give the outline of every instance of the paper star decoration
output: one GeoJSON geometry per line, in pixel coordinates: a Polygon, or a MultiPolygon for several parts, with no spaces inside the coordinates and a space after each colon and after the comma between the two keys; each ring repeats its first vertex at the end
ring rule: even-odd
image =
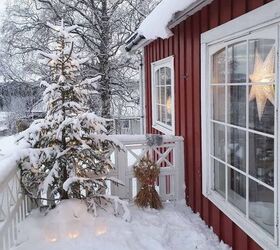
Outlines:
{"type": "Polygon", "coordinates": [[[256,99],[258,114],[259,120],[261,120],[267,100],[268,99],[275,106],[275,91],[273,85],[275,78],[274,68],[275,66],[275,48],[273,47],[270,51],[265,60],[262,59],[258,51],[256,52],[255,59],[254,72],[250,76],[250,81],[257,84],[253,84],[249,96],[249,101],[256,99]],[[271,85],[260,85],[260,83],[271,83],[271,85]]]}

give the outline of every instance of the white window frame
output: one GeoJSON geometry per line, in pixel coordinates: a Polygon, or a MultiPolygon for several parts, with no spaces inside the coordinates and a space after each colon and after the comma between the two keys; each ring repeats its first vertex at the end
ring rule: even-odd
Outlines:
{"type": "Polygon", "coordinates": [[[228,202],[224,198],[211,188],[213,181],[211,180],[212,176],[209,159],[210,151],[209,144],[210,146],[210,114],[209,110],[210,104],[210,72],[211,68],[210,53],[211,48],[216,47],[217,51],[220,44],[224,47],[231,41],[241,39],[253,32],[275,25],[278,32],[276,42],[277,57],[276,62],[278,70],[276,72],[276,83],[279,85],[276,88],[276,97],[277,107],[279,107],[279,87],[280,83],[279,70],[280,66],[279,61],[280,22],[280,0],[275,0],[259,8],[214,29],[204,33],[201,36],[201,102],[202,138],[202,189],[203,195],[209,199],[213,203],[246,233],[262,247],[265,249],[280,249],[279,241],[280,237],[279,226],[279,208],[280,194],[279,190],[280,174],[279,154],[280,156],[279,137],[280,126],[279,123],[279,113],[276,109],[275,124],[275,151],[274,155],[275,159],[274,180],[275,189],[274,202],[274,211],[276,219],[276,230],[274,240],[271,236],[250,220],[236,208],[228,202]]]}
{"type": "Polygon", "coordinates": [[[175,57],[171,56],[158,61],[151,63],[151,71],[152,103],[152,127],[161,132],[167,135],[175,135],[175,114],[174,101],[175,97],[174,88],[174,58],[175,57]],[[170,126],[157,120],[157,110],[156,106],[157,100],[157,95],[155,83],[155,74],[158,69],[162,68],[163,67],[167,67],[171,69],[171,98],[172,102],[171,103],[171,107],[172,125],[170,126]]]}

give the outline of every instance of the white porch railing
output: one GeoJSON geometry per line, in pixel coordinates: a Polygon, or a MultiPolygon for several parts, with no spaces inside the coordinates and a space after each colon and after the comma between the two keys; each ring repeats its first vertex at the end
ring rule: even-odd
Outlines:
{"type": "MultiPolygon", "coordinates": [[[[185,198],[184,165],[184,151],[182,138],[173,136],[151,137],[147,140],[147,137],[143,135],[128,136],[124,135],[114,135],[112,137],[120,141],[125,147],[126,151],[115,151],[111,153],[111,159],[115,168],[111,173],[111,177],[115,177],[125,183],[125,186],[117,186],[113,184],[109,185],[109,193],[113,195],[117,195],[121,198],[125,199],[132,200],[137,193],[139,186],[133,174],[133,167],[139,162],[142,157],[147,156],[158,163],[161,167],[160,175],[157,184],[157,188],[161,198],[163,201],[170,200],[179,200],[185,198]],[[154,137],[157,143],[150,145],[154,137]]],[[[14,167],[4,180],[0,181],[0,250],[8,250],[12,247],[18,244],[19,225],[26,217],[32,209],[31,202],[27,197],[23,195],[21,191],[19,171],[14,167]]]]}
{"type": "Polygon", "coordinates": [[[8,250],[13,246],[17,245],[18,241],[19,228],[18,226],[26,217],[31,210],[31,202],[26,196],[22,194],[21,190],[20,181],[20,172],[15,167],[6,177],[4,182],[0,183],[0,250],[8,250]]]}

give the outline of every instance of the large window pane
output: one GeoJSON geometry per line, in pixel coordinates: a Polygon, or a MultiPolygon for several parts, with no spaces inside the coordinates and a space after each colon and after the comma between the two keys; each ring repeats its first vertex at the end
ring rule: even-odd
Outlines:
{"type": "Polygon", "coordinates": [[[213,160],[214,164],[214,190],[216,191],[224,197],[225,197],[225,165],[215,160],[213,160]]]}
{"type": "Polygon", "coordinates": [[[249,135],[249,173],[253,176],[267,184],[271,186],[275,185],[274,184],[274,139],[260,135],[251,133],[249,135]]]}
{"type": "Polygon", "coordinates": [[[214,152],[214,156],[224,161],[225,161],[225,126],[219,124],[213,123],[213,134],[214,152]]]}
{"type": "Polygon", "coordinates": [[[246,172],[246,132],[235,128],[228,128],[228,163],[233,166],[245,172],[246,172]]]}
{"type": "Polygon", "coordinates": [[[272,235],[274,235],[274,192],[250,179],[249,186],[249,217],[264,229],[272,235]]]}
{"type": "Polygon", "coordinates": [[[246,213],[246,177],[240,173],[230,168],[228,168],[228,199],[230,203],[231,203],[240,210],[244,213],[246,213]]]}
{"type": "Polygon", "coordinates": [[[229,86],[228,89],[228,122],[235,125],[239,126],[246,127],[246,86],[229,86]]]}
{"type": "Polygon", "coordinates": [[[274,134],[274,120],[275,112],[274,103],[272,103],[274,94],[274,85],[262,85],[256,84],[250,87],[249,92],[249,127],[255,130],[267,133],[274,134]]]}
{"type": "Polygon", "coordinates": [[[225,83],[225,49],[222,49],[213,55],[212,60],[212,83],[225,83]]]}
{"type": "Polygon", "coordinates": [[[213,93],[212,100],[212,116],[214,120],[224,122],[225,120],[225,87],[223,86],[213,86],[212,89],[213,93]]]}
{"type": "Polygon", "coordinates": [[[228,49],[228,82],[231,83],[245,83],[247,79],[246,74],[247,69],[246,71],[247,62],[246,64],[247,58],[247,46],[246,42],[241,42],[243,43],[239,43],[229,46],[228,49]]]}

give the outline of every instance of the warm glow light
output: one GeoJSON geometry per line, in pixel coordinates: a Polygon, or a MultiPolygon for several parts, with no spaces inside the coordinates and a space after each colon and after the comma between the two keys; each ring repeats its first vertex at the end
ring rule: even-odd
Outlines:
{"type": "Polygon", "coordinates": [[[166,105],[167,111],[170,115],[171,114],[171,110],[172,112],[171,107],[171,96],[169,96],[166,102],[166,105]]]}
{"type": "MultiPolygon", "coordinates": [[[[264,62],[257,50],[255,57],[254,72],[250,76],[251,81],[257,83],[274,83],[275,79],[274,69],[275,57],[275,48],[273,47],[269,53],[264,62]]],[[[268,99],[274,106],[275,102],[275,93],[273,85],[265,85],[253,84],[250,93],[249,97],[249,101],[256,99],[259,120],[261,120],[267,100],[268,99]]]]}
{"type": "Polygon", "coordinates": [[[80,233],[78,231],[74,231],[72,232],[68,232],[67,236],[69,237],[67,238],[74,239],[75,239],[79,237],[80,233]]]}
{"type": "Polygon", "coordinates": [[[53,243],[57,241],[57,238],[53,237],[54,238],[48,238],[48,241],[53,243]]]}
{"type": "Polygon", "coordinates": [[[98,236],[102,235],[107,233],[107,229],[106,225],[100,225],[96,228],[95,233],[95,235],[98,236]]]}

